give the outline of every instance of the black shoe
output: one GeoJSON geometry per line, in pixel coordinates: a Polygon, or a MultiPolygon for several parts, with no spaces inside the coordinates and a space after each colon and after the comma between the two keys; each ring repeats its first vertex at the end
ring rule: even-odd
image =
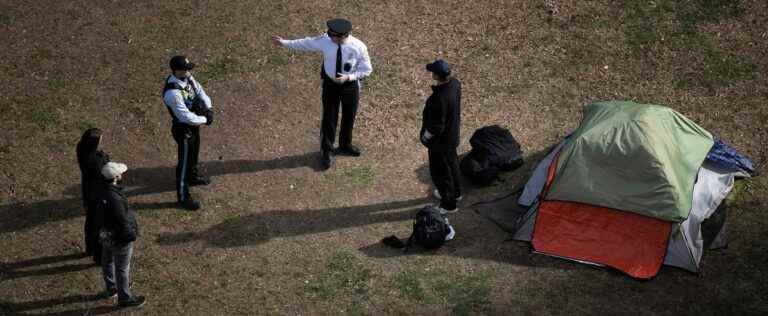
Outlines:
{"type": "Polygon", "coordinates": [[[361,154],[361,150],[353,145],[348,145],[344,146],[341,146],[335,149],[336,154],[350,156],[355,157],[359,157],[361,154]]]}
{"type": "Polygon", "coordinates": [[[125,301],[122,301],[118,303],[118,307],[123,308],[139,308],[143,306],[146,302],[145,298],[141,296],[134,296],[129,299],[125,301]]]}
{"type": "Polygon", "coordinates": [[[322,152],[321,162],[321,166],[322,170],[327,170],[331,167],[332,163],[331,152],[327,150],[326,150],[322,152]]]}
{"type": "Polygon", "coordinates": [[[190,178],[188,182],[190,186],[207,185],[209,185],[211,182],[210,178],[202,176],[195,176],[190,178]]]}
{"type": "Polygon", "coordinates": [[[183,201],[179,201],[178,204],[180,207],[189,210],[198,210],[201,208],[201,204],[193,199],[189,198],[183,201]]]}

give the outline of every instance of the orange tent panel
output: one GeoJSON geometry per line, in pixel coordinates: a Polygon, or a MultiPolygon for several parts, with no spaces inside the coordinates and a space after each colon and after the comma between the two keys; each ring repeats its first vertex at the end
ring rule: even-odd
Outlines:
{"type": "Polygon", "coordinates": [[[672,224],[661,220],[632,213],[582,203],[558,201],[542,201],[539,208],[533,235],[532,243],[535,250],[542,253],[601,264],[615,268],[637,278],[651,278],[657,274],[663,262],[666,252],[672,224]]]}

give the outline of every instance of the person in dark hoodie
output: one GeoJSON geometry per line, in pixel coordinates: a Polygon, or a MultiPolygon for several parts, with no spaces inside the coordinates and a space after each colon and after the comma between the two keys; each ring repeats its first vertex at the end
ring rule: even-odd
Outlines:
{"type": "Polygon", "coordinates": [[[76,155],[81,174],[81,188],[83,204],[86,214],[84,229],[85,249],[86,256],[92,256],[95,263],[100,265],[101,255],[101,247],[98,241],[98,231],[94,224],[93,215],[93,192],[97,186],[101,185],[105,181],[101,173],[101,169],[109,160],[109,156],[98,148],[102,137],[102,131],[97,128],[90,128],[84,132],[76,147],[76,155]]]}
{"type": "Polygon", "coordinates": [[[127,166],[121,163],[107,162],[102,169],[101,173],[107,181],[96,191],[95,220],[96,224],[99,228],[99,241],[103,247],[102,254],[102,273],[106,288],[105,297],[113,298],[118,297],[118,307],[142,307],[146,301],[145,297],[135,296],[130,291],[130,263],[133,251],[133,245],[139,235],[135,212],[130,209],[122,188],[117,183],[122,178],[122,174],[127,170],[127,166]]]}
{"type": "Polygon", "coordinates": [[[443,214],[450,213],[458,211],[457,202],[461,197],[461,193],[458,160],[456,149],[459,145],[460,135],[460,113],[461,85],[459,81],[451,76],[451,70],[449,64],[439,59],[426,65],[426,69],[437,83],[432,86],[432,94],[427,98],[423,113],[422,127],[420,133],[421,143],[428,148],[429,166],[431,177],[436,188],[434,196],[440,200],[439,210],[443,214]]]}

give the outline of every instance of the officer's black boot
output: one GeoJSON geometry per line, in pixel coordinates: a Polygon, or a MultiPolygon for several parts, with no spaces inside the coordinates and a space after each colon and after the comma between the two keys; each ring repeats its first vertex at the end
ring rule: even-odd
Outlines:
{"type": "Polygon", "coordinates": [[[180,207],[189,210],[198,210],[201,208],[201,204],[190,197],[182,201],[179,201],[178,203],[180,207]]]}
{"type": "Polygon", "coordinates": [[[322,153],[321,162],[321,166],[322,170],[326,170],[330,168],[332,164],[332,160],[331,153],[329,150],[323,150],[322,153]]]}
{"type": "Polygon", "coordinates": [[[361,153],[360,149],[353,145],[349,144],[350,145],[340,146],[338,147],[335,152],[340,155],[344,155],[348,156],[357,157],[361,155],[361,153]]]}

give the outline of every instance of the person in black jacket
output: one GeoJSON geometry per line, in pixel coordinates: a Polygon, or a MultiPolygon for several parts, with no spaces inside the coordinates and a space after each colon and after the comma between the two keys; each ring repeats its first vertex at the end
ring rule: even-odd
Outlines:
{"type": "Polygon", "coordinates": [[[93,192],[96,186],[100,185],[104,180],[101,174],[101,169],[109,160],[109,156],[99,149],[99,145],[102,137],[102,131],[97,128],[91,128],[85,131],[77,145],[76,150],[77,161],[81,172],[81,185],[83,205],[85,209],[86,215],[84,228],[85,250],[85,254],[93,257],[95,264],[100,264],[101,258],[101,247],[98,241],[98,231],[94,224],[93,215],[93,192]]]}
{"type": "Polygon", "coordinates": [[[140,307],[144,305],[146,298],[132,295],[130,289],[130,262],[133,250],[133,244],[139,235],[135,212],[130,209],[122,188],[116,184],[128,167],[123,163],[107,162],[101,170],[102,175],[107,179],[96,193],[96,214],[95,219],[99,229],[99,242],[103,245],[102,258],[102,273],[106,288],[106,296],[111,298],[118,297],[118,307],[140,307]]]}
{"type": "Polygon", "coordinates": [[[461,85],[459,81],[451,76],[450,66],[444,61],[439,59],[425,66],[437,83],[432,86],[432,94],[428,97],[423,112],[422,127],[420,133],[420,139],[423,145],[428,148],[429,166],[431,176],[436,189],[434,195],[441,200],[439,207],[442,214],[459,211],[456,205],[461,196],[458,160],[456,149],[459,145],[460,135],[460,113],[461,85]]]}

